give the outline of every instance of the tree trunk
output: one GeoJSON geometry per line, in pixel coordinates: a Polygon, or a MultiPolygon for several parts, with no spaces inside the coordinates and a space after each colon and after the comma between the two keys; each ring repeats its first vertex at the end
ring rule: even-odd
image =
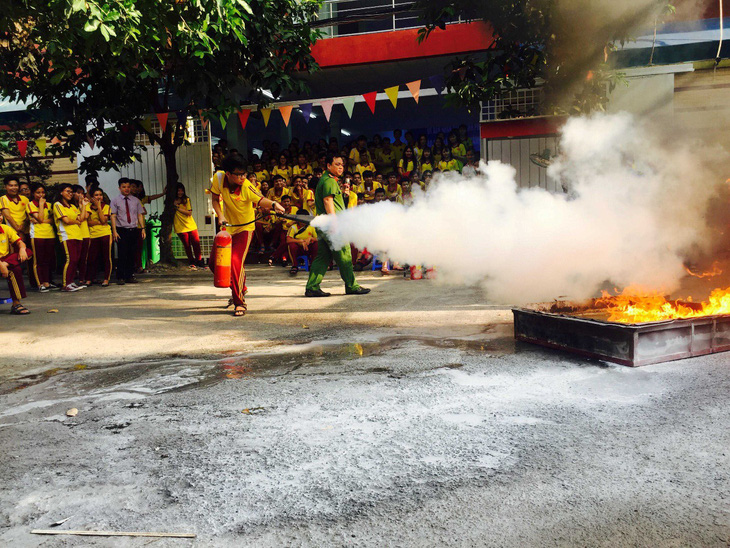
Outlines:
{"type": "Polygon", "coordinates": [[[173,255],[172,246],[172,242],[173,224],[175,213],[174,201],[176,197],[177,190],[176,190],[179,179],[176,163],[176,153],[179,147],[170,144],[166,144],[161,146],[165,162],[166,170],[166,180],[167,190],[164,199],[164,208],[161,218],[160,244],[161,258],[161,263],[176,265],[177,263],[173,255]]]}

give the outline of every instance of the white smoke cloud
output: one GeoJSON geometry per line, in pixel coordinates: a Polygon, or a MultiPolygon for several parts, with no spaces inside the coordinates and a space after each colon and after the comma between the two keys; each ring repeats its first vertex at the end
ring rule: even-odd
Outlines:
{"type": "Polygon", "coordinates": [[[688,251],[705,244],[707,236],[704,217],[708,202],[715,192],[714,177],[701,147],[675,142],[625,113],[569,119],[562,132],[560,157],[548,168],[548,176],[562,184],[568,193],[554,195],[540,188],[517,189],[514,168],[496,161],[481,165],[483,177],[469,179],[445,173],[410,207],[388,202],[358,207],[335,216],[319,216],[312,224],[326,231],[336,247],[349,242],[373,252],[387,252],[390,258],[401,263],[432,265],[448,283],[482,284],[491,300],[516,304],[551,300],[563,296],[578,300],[592,297],[606,282],[621,288],[632,285],[667,291],[676,289],[684,273],[683,262],[688,251]]]}

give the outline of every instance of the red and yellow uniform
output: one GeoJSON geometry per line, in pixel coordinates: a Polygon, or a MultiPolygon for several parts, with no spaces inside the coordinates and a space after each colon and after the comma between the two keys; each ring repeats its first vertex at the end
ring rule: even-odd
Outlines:
{"type": "Polygon", "coordinates": [[[288,184],[291,180],[292,176],[292,168],[287,166],[288,167],[282,167],[277,166],[271,170],[271,176],[275,176],[278,175],[284,178],[288,184]]]}
{"type": "Polygon", "coordinates": [[[292,199],[292,203],[298,209],[307,211],[310,215],[315,215],[314,196],[314,191],[307,188],[303,188],[301,196],[297,196],[293,188],[289,193],[289,195],[292,199]]]}
{"type": "Polygon", "coordinates": [[[419,170],[422,175],[425,171],[433,171],[434,167],[434,164],[430,162],[426,162],[421,164],[420,163],[420,168],[419,170]]]}
{"type": "Polygon", "coordinates": [[[315,229],[311,226],[301,229],[295,222],[289,229],[287,233],[287,238],[291,238],[297,240],[309,240],[308,249],[304,249],[303,245],[296,243],[288,243],[289,254],[293,266],[297,265],[298,258],[302,256],[307,256],[311,265],[318,251],[317,239],[317,234],[315,229]]]}
{"type": "Polygon", "coordinates": [[[303,167],[299,165],[294,166],[293,171],[293,176],[300,176],[304,177],[313,174],[313,169],[311,165],[307,164],[303,167]]]}
{"type": "Polygon", "coordinates": [[[63,245],[66,259],[63,271],[62,283],[64,288],[72,283],[77,270],[81,254],[83,235],[80,225],[73,222],[77,220],[80,215],[78,208],[72,204],[65,206],[60,201],[55,203],[53,209],[55,218],[57,225],[59,238],[63,245]],[[64,222],[64,217],[68,222],[64,222]]]}
{"type": "MultiPolygon", "coordinates": [[[[78,270],[79,278],[82,282],[88,279],[86,272],[87,272],[89,248],[90,244],[90,232],[87,220],[84,220],[80,226],[82,234],[82,244],[78,266],[78,270]]],[[[84,207],[86,211],[88,211],[89,205],[87,203],[84,207]]],[[[141,266],[141,255],[140,257],[140,268],[141,266]]]]}
{"type": "Polygon", "coordinates": [[[392,190],[390,189],[390,185],[386,185],[384,189],[386,198],[392,201],[397,201],[402,195],[402,190],[401,186],[396,184],[396,188],[392,190]]]}
{"type": "Polygon", "coordinates": [[[406,144],[402,142],[395,142],[390,145],[391,149],[394,153],[396,161],[400,161],[402,159],[404,150],[406,146],[406,144]]]}
{"type": "Polygon", "coordinates": [[[263,170],[259,171],[255,171],[256,179],[259,186],[262,181],[269,181],[271,176],[268,170],[263,170]]]}
{"type": "Polygon", "coordinates": [[[277,194],[277,188],[271,188],[268,192],[266,197],[270,200],[276,201],[280,201],[282,197],[286,195],[290,195],[290,188],[285,187],[281,189],[281,193],[277,194]]]}
{"type": "Polygon", "coordinates": [[[397,157],[395,152],[391,147],[386,153],[382,148],[376,157],[376,161],[379,165],[380,169],[389,172],[394,169],[396,162],[397,157]]]}
{"type": "Polygon", "coordinates": [[[55,233],[53,227],[53,215],[51,205],[46,202],[43,209],[43,220],[40,222],[33,222],[39,218],[41,213],[38,202],[30,201],[28,207],[28,212],[31,219],[30,230],[31,246],[34,258],[32,263],[33,275],[38,286],[50,284],[53,267],[55,263],[55,233]]]}
{"type": "Polygon", "coordinates": [[[355,189],[352,189],[349,194],[346,200],[344,200],[344,193],[343,196],[343,200],[345,201],[345,205],[346,209],[350,209],[356,207],[357,205],[357,193],[355,189]]]}
{"type": "Polygon", "coordinates": [[[407,160],[404,158],[399,161],[398,165],[401,175],[405,177],[409,177],[411,172],[417,167],[417,162],[414,160],[407,160]]]}
{"type": "Polygon", "coordinates": [[[373,181],[371,189],[369,190],[366,189],[366,183],[364,182],[357,186],[355,190],[357,194],[361,194],[361,193],[365,195],[365,201],[370,202],[374,200],[374,194],[376,189],[382,188],[382,184],[377,181],[373,181]]]}
{"type": "MultiPolygon", "coordinates": [[[[231,289],[234,306],[245,307],[244,295],[246,278],[244,264],[255,228],[256,208],[263,197],[248,179],[244,179],[241,185],[226,182],[226,172],[219,171],[214,174],[211,183],[211,193],[220,196],[222,200],[224,214],[228,222],[232,225],[246,225],[244,226],[231,226],[228,230],[232,237],[231,276],[231,289]]],[[[214,265],[214,259],[210,263],[214,265]]]]}
{"type": "Polygon", "coordinates": [[[16,226],[18,226],[21,232],[27,232],[29,227],[28,207],[29,201],[25,196],[19,196],[14,200],[5,195],[0,198],[0,209],[12,219],[16,226]]]}
{"type": "Polygon", "coordinates": [[[374,175],[376,174],[376,170],[375,165],[371,162],[367,164],[358,164],[355,169],[356,172],[360,173],[361,177],[364,177],[364,172],[367,171],[371,171],[374,175]]]}
{"type": "Polygon", "coordinates": [[[110,279],[112,270],[112,258],[111,254],[112,246],[112,237],[111,226],[108,224],[111,217],[110,205],[104,204],[101,210],[101,214],[105,216],[106,222],[102,223],[99,210],[91,207],[91,204],[87,204],[90,238],[86,276],[91,280],[95,278],[98,268],[99,260],[102,260],[104,280],[107,281],[110,279]]]}
{"type": "Polygon", "coordinates": [[[465,144],[458,144],[456,145],[452,145],[450,146],[452,157],[465,157],[466,155],[466,149],[464,145],[465,144]]]}
{"type": "Polygon", "coordinates": [[[0,224],[0,259],[8,265],[9,274],[7,279],[8,287],[11,296],[14,300],[19,301],[27,296],[23,280],[21,264],[18,255],[14,249],[15,244],[21,240],[20,235],[11,226],[4,224],[0,224]]]}
{"type": "Polygon", "coordinates": [[[461,164],[457,159],[452,159],[448,161],[442,160],[438,163],[438,169],[443,172],[446,171],[454,171],[461,172],[461,164]]]}
{"type": "MultiPolygon", "coordinates": [[[[195,266],[200,263],[202,258],[199,233],[198,232],[197,225],[193,216],[185,214],[178,209],[175,214],[174,221],[174,229],[181,241],[185,250],[190,265],[195,266]]],[[[179,206],[188,211],[192,211],[191,201],[188,197],[184,204],[179,204],[179,206]]]]}

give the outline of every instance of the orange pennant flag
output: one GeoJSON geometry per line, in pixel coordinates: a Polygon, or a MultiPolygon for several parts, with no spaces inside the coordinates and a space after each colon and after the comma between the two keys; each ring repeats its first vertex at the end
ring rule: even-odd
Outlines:
{"type": "Polygon", "coordinates": [[[204,116],[204,111],[202,110],[200,110],[198,111],[201,123],[202,128],[205,129],[207,128],[208,122],[207,118],[205,117],[204,116]]]}
{"type": "Polygon", "coordinates": [[[283,106],[279,107],[279,109],[286,127],[289,125],[290,118],[293,107],[293,105],[288,105],[290,106],[283,106]]]}
{"type": "Polygon", "coordinates": [[[260,111],[262,115],[264,122],[266,128],[268,125],[271,113],[272,108],[262,108],[260,111]]]}
{"type": "Polygon", "coordinates": [[[395,108],[397,107],[397,103],[399,87],[398,85],[387,88],[384,90],[386,94],[395,108]]]}
{"type": "Polygon", "coordinates": [[[406,84],[406,85],[409,90],[417,104],[419,101],[420,90],[421,84],[421,80],[410,82],[406,84]]]}

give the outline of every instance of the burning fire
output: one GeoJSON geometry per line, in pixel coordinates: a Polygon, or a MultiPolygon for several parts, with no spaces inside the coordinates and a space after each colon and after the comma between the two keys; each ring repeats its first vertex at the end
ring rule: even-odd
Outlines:
{"type": "Polygon", "coordinates": [[[730,314],[730,288],[713,290],[707,302],[693,303],[690,298],[685,301],[670,301],[658,293],[641,293],[631,288],[627,288],[621,294],[612,295],[604,291],[603,296],[595,301],[596,307],[606,309],[609,314],[608,321],[629,324],[662,321],[684,318],[693,318],[712,315],[730,314]]]}

